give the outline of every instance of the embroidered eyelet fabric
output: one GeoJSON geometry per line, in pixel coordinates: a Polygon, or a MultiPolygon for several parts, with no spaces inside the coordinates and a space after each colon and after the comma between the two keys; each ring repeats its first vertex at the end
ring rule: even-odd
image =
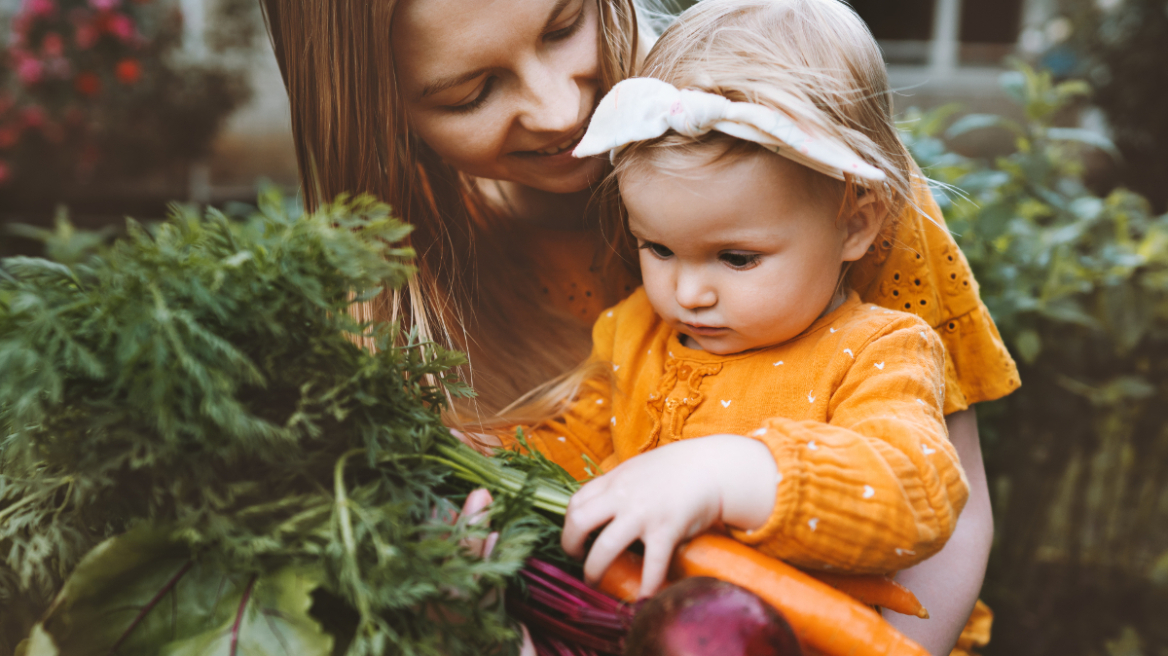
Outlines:
{"type": "Polygon", "coordinates": [[[734,538],[797,566],[863,572],[887,572],[908,567],[938,551],[951,534],[968,493],[966,480],[947,434],[942,412],[944,356],[940,338],[918,317],[862,302],[854,292],[843,305],[820,319],[799,337],[775,347],[724,357],[689,348],[654,313],[642,289],[603,314],[593,327],[593,359],[612,368],[611,379],[589,381],[566,415],[527,429],[531,445],[581,479],[587,475],[584,455],[606,470],[644,451],[680,440],[721,433],[748,435],[767,445],[783,476],[776,486],[775,512],[763,526],[751,531],[733,531],[734,538]]]}
{"type": "Polygon", "coordinates": [[[885,226],[864,258],[850,268],[848,283],[867,302],[917,315],[936,331],[945,345],[946,415],[966,409],[972,404],[1002,398],[1021,386],[1018,370],[985,306],[980,299],[978,285],[963,254],[947,230],[942,213],[925,183],[919,180],[914,204],[885,226]]]}

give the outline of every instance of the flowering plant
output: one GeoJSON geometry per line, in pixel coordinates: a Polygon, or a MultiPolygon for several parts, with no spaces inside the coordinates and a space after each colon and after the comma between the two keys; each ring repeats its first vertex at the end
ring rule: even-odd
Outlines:
{"type": "Polygon", "coordinates": [[[18,189],[38,195],[66,196],[70,186],[164,169],[202,155],[223,118],[247,95],[239,71],[225,70],[181,56],[184,16],[173,0],[25,0],[10,19],[7,34],[0,41],[0,194],[18,189]]]}

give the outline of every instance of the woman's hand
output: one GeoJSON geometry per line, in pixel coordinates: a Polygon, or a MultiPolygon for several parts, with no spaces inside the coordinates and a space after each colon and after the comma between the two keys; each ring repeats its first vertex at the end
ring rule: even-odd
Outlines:
{"type": "MultiPolygon", "coordinates": [[[[487,509],[493,500],[489,491],[484,488],[479,488],[471,492],[464,503],[461,514],[466,516],[469,524],[478,525],[490,519],[487,509]]],[[[497,532],[490,532],[486,538],[466,538],[461,541],[461,545],[474,555],[484,559],[489,557],[497,543],[499,537],[497,532]]],[[[536,652],[528,630],[525,625],[519,624],[522,635],[522,641],[520,656],[536,656],[536,652]]],[[[452,519],[457,521],[457,516],[452,519]]]]}
{"type": "Polygon", "coordinates": [[[645,546],[641,596],[650,596],[664,583],[672,554],[677,544],[700,533],[719,522],[748,530],[763,525],[774,507],[777,467],[767,447],[758,441],[736,435],[718,435],[675,442],[637,456],[584,486],[572,497],[567,510],[561,544],[568,555],[583,557],[586,538],[596,529],[605,526],[592,545],[583,569],[586,582],[597,584],[614,559],[638,538],[645,546]]]}

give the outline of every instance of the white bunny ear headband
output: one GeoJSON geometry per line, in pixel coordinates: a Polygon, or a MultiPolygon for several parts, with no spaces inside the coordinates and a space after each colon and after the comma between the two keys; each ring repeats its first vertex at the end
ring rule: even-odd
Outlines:
{"type": "Polygon", "coordinates": [[[870,182],[883,182],[886,177],[884,172],[864,161],[847,147],[835,140],[808,135],[783,113],[753,103],[735,102],[721,96],[700,91],[678,89],[666,82],[652,78],[629,78],[615,85],[600,102],[585,134],[572,154],[576,157],[585,157],[610,152],[614,154],[629,144],[659,137],[671,129],[683,135],[696,138],[713,130],[762,145],[791,160],[837,179],[845,180],[845,174],[870,182]]]}

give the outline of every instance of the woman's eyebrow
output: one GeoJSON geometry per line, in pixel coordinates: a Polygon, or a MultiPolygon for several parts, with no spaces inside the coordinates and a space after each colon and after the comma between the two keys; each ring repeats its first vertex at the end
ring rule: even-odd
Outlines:
{"type": "MultiPolygon", "coordinates": [[[[470,81],[484,74],[488,69],[482,68],[467,73],[440,78],[424,86],[419,96],[419,100],[447,89],[455,87],[470,81]]],[[[543,29],[545,33],[560,16],[571,0],[557,0],[551,11],[543,29]]]]}

